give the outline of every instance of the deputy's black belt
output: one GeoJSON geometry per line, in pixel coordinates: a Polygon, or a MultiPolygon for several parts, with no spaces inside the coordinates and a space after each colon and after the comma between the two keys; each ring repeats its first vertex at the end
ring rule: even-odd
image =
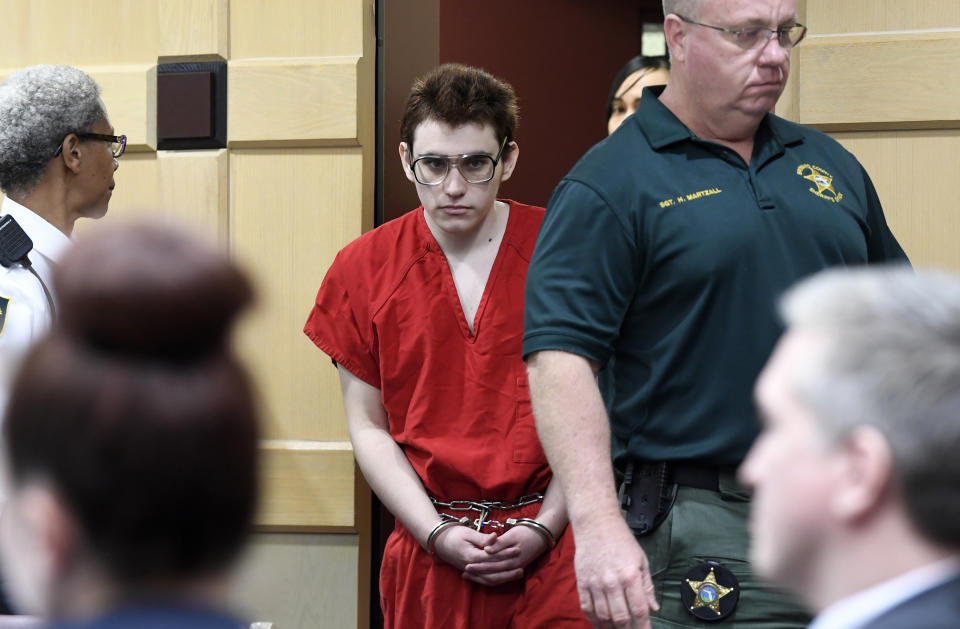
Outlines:
{"type": "Polygon", "coordinates": [[[709,490],[718,491],[720,486],[719,481],[721,475],[731,475],[735,473],[735,466],[704,465],[682,462],[669,462],[667,466],[669,482],[682,486],[709,490]]]}
{"type": "Polygon", "coordinates": [[[676,499],[679,486],[703,489],[716,492],[720,491],[721,479],[732,475],[736,471],[733,466],[708,465],[686,462],[655,462],[625,461],[617,471],[619,484],[618,495],[621,509],[629,526],[637,536],[647,535],[656,529],[669,513],[676,499]]]}

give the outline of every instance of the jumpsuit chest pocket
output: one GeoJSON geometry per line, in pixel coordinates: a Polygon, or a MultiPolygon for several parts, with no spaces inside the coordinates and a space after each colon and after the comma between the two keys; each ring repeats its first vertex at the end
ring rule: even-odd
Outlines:
{"type": "Polygon", "coordinates": [[[526,374],[524,373],[516,377],[516,413],[513,427],[511,431],[511,443],[513,450],[513,463],[546,465],[547,461],[536,431],[529,386],[526,374]]]}

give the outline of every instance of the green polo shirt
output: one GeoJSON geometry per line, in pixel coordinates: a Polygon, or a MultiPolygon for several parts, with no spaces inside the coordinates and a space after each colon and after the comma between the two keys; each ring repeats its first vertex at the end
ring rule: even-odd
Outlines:
{"type": "Polygon", "coordinates": [[[605,367],[600,379],[611,422],[614,456],[659,460],[694,460],[705,463],[738,464],[760,430],[752,400],[752,386],[782,330],[775,311],[776,298],[797,280],[827,267],[891,261],[906,262],[906,256],[887,225],[872,182],[855,157],[823,133],[768,114],[759,126],[750,165],[728,147],[699,139],[657,100],[662,88],[646,89],[638,110],[615,133],[591,149],[559,184],[550,201],[527,276],[523,356],[542,350],[561,350],[581,355],[605,367]]]}

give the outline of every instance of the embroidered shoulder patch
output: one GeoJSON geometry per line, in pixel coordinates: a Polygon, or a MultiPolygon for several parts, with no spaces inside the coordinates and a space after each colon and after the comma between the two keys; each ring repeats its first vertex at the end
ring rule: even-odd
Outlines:
{"type": "Polygon", "coordinates": [[[6,317],[8,308],[11,298],[3,296],[0,296],[0,336],[2,336],[5,326],[6,317]]]}
{"type": "Polygon", "coordinates": [[[797,169],[796,174],[812,182],[815,186],[808,189],[813,194],[823,199],[833,202],[838,202],[843,198],[843,194],[836,191],[832,183],[832,176],[825,170],[817,166],[809,164],[802,164],[797,169]]]}

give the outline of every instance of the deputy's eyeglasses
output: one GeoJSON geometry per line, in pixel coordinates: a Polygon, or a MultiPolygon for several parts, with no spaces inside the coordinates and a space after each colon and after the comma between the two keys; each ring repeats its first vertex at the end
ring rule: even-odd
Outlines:
{"type": "Polygon", "coordinates": [[[492,157],[487,154],[466,154],[454,156],[424,155],[414,160],[411,167],[417,182],[424,185],[438,185],[442,183],[450,172],[451,166],[457,169],[466,182],[476,184],[489,182],[493,177],[507,142],[505,137],[496,156],[492,157]]]}
{"type": "MultiPolygon", "coordinates": [[[[118,159],[124,153],[127,140],[127,135],[121,135],[118,136],[112,135],[93,133],[76,133],[75,135],[82,140],[100,140],[108,143],[109,147],[114,159],[118,159]]],[[[53,156],[56,157],[62,152],[63,146],[62,141],[53,156]]]]}
{"type": "Polygon", "coordinates": [[[789,51],[803,40],[808,28],[801,24],[796,24],[775,29],[771,29],[764,27],[748,27],[740,29],[733,29],[701,23],[688,18],[679,14],[675,15],[685,22],[723,32],[733,36],[733,40],[737,45],[746,50],[758,49],[766,45],[775,34],[780,46],[785,50],[789,51]]]}

